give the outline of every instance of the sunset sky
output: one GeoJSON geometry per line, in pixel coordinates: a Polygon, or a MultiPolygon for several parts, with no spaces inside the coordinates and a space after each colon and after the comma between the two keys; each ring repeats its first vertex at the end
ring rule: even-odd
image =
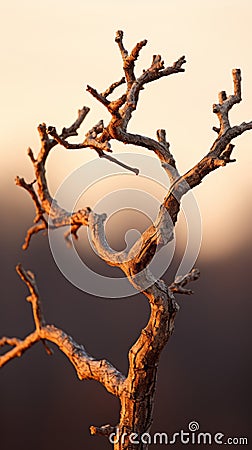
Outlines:
{"type": "MultiPolygon", "coordinates": [[[[33,177],[30,163],[26,155],[28,145],[36,152],[39,143],[36,128],[41,121],[60,128],[71,124],[76,116],[77,109],[87,104],[91,109],[80,131],[80,138],[100,119],[108,120],[108,113],[85,90],[88,83],[100,92],[122,76],[121,58],[114,40],[116,29],[124,30],[126,48],[131,49],[138,40],[148,39],[148,44],[141,53],[136,71],[140,74],[143,68],[148,68],[153,54],[161,54],[168,66],[185,53],[187,62],[185,73],[166,78],[147,86],[142,93],[138,108],[130,124],[130,130],[154,137],[157,128],[165,128],[180,171],[186,171],[206,153],[216,136],[211,127],[218,122],[212,111],[212,104],[217,102],[219,90],[227,90],[228,94],[232,93],[232,68],[240,67],[242,71],[242,90],[243,102],[234,108],[230,116],[233,124],[252,120],[252,61],[250,55],[252,5],[250,0],[233,1],[223,0],[200,1],[192,0],[120,1],[46,0],[42,2],[26,0],[2,2],[1,11],[1,126],[1,179],[4,190],[8,189],[8,202],[22,202],[22,197],[13,183],[14,175],[26,176],[29,181],[33,177]]],[[[231,251],[248,239],[249,223],[249,212],[246,208],[251,192],[252,133],[248,132],[236,140],[236,163],[211,174],[195,192],[203,220],[203,256],[216,257],[220,251],[231,251]],[[222,236],[217,242],[216,235],[222,236]]],[[[53,192],[71,171],[86,161],[97,158],[93,150],[76,151],[71,153],[57,147],[51,156],[48,165],[48,176],[53,192]]],[[[113,143],[114,153],[125,151],[125,146],[113,143]]]]}

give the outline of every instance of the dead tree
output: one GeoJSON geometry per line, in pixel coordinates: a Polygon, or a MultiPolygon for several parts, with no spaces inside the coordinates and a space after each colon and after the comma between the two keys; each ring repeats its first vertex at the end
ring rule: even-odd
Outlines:
{"type": "Polygon", "coordinates": [[[85,107],[79,110],[77,120],[68,128],[63,128],[59,134],[54,126],[47,127],[43,122],[38,128],[41,146],[37,156],[28,148],[28,154],[33,165],[35,177],[34,182],[28,183],[22,178],[16,177],[16,184],[24,188],[30,195],[35,205],[36,213],[34,224],[28,231],[23,248],[27,248],[33,235],[42,230],[70,227],[66,239],[71,234],[75,237],[82,226],[89,227],[95,249],[100,257],[110,265],[118,267],[124,272],[129,282],[147,297],[150,307],[149,321],[128,353],[129,369],[126,375],[122,374],[108,360],[98,360],[88,354],[84,346],[76,343],[71,336],[55,326],[47,324],[42,313],[39,294],[34,275],[18,264],[17,272],[28,288],[30,295],[26,298],[32,305],[35,330],[23,339],[3,337],[0,341],[1,346],[8,345],[13,347],[0,357],[1,367],[14,358],[20,356],[36,342],[42,341],[48,353],[52,353],[48,343],[54,343],[68,358],[73,365],[80,379],[92,379],[98,381],[111,393],[119,398],[121,407],[120,418],[117,426],[108,425],[90,428],[92,434],[107,436],[117,429],[119,440],[114,445],[114,449],[148,449],[148,441],[141,440],[137,444],[134,436],[140,436],[150,431],[153,415],[153,407],[159,358],[162,351],[174,329],[174,323],[178,308],[174,294],[192,294],[186,285],[200,276],[198,270],[194,269],[182,279],[176,280],[168,287],[162,279],[155,279],[148,266],[158,248],[164,246],[173,239],[173,231],[180,209],[182,197],[191,189],[200,184],[204,177],[216,169],[234,161],[231,157],[234,148],[233,139],[252,128],[252,122],[244,122],[239,125],[231,126],[229,120],[229,111],[237,103],[241,102],[241,73],[239,68],[232,71],[234,90],[233,95],[227,96],[225,91],[219,92],[219,103],[213,105],[213,111],[219,119],[219,128],[214,127],[217,136],[211,148],[196,165],[180,176],[164,129],[157,130],[157,140],[142,135],[129,133],[127,128],[133,113],[137,107],[140,92],[146,84],[167,76],[183,72],[185,60],[183,56],[166,68],[160,55],[154,55],[150,67],[137,77],[135,73],[135,63],[141,50],[147,44],[146,39],[138,43],[129,54],[123,45],[123,31],[117,31],[115,40],[122,56],[124,76],[120,81],[114,83],[102,93],[87,85],[87,91],[105,107],[112,116],[106,127],[102,120],[85,134],[85,138],[78,144],[68,142],[70,137],[78,135],[77,131],[88,113],[90,108],[85,107]],[[48,188],[45,168],[47,159],[52,149],[58,144],[68,149],[93,148],[100,158],[104,158],[138,174],[138,169],[126,166],[111,156],[111,144],[113,140],[142,147],[155,153],[170,179],[170,186],[162,203],[156,221],[144,231],[139,239],[130,250],[119,252],[112,249],[107,242],[104,229],[106,214],[99,215],[87,207],[72,213],[65,210],[53,200],[48,188]],[[119,86],[126,84],[125,93],[115,100],[109,101],[110,94],[119,86]],[[49,214],[52,220],[48,221],[49,214]]]}

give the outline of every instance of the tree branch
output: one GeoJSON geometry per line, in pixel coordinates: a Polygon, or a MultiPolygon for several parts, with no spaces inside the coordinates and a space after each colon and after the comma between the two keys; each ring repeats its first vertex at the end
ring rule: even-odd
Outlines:
{"type": "MultiPolygon", "coordinates": [[[[139,245],[139,254],[135,258],[135,265],[136,271],[139,264],[139,259],[141,259],[141,269],[150,262],[150,244],[155,251],[157,244],[166,244],[173,239],[172,228],[175,226],[180,208],[180,203],[183,196],[190,190],[200,184],[204,177],[213,171],[235,160],[231,158],[234,147],[231,141],[248,130],[252,130],[252,121],[231,127],[228,118],[228,113],[234,104],[241,102],[241,77],[239,68],[232,71],[234,86],[234,94],[227,98],[222,92],[219,96],[221,102],[218,106],[218,115],[220,122],[220,131],[209,152],[194,167],[187,171],[184,175],[180,176],[174,163],[174,171],[168,163],[168,170],[170,178],[174,180],[169,189],[160,209],[159,216],[155,226],[150,226],[143,234],[141,238],[141,244],[135,242],[135,246],[139,245]],[[158,241],[157,224],[160,223],[167,224],[166,231],[168,238],[163,241],[158,241]]],[[[166,169],[167,163],[161,165],[166,169]]]]}
{"type": "Polygon", "coordinates": [[[78,134],[77,130],[78,130],[84,120],[86,116],[90,110],[91,109],[85,106],[82,109],[78,110],[78,116],[74,123],[69,127],[67,128],[64,127],[62,130],[61,136],[64,140],[65,139],[71,136],[77,136],[78,134]]]}
{"type": "Polygon", "coordinates": [[[76,343],[71,336],[53,325],[46,325],[41,309],[39,293],[34,275],[29,271],[25,271],[20,264],[17,267],[17,272],[27,286],[30,293],[27,299],[32,305],[33,316],[36,328],[34,332],[30,334],[23,340],[16,338],[9,338],[3,337],[0,341],[0,347],[7,344],[15,347],[0,357],[0,368],[8,362],[16,357],[20,356],[33,345],[40,340],[46,340],[57,345],[60,350],[64,353],[75,368],[79,379],[91,379],[99,382],[111,393],[117,396],[121,395],[125,378],[111,363],[104,359],[98,360],[89,355],[83,346],[76,343]]]}

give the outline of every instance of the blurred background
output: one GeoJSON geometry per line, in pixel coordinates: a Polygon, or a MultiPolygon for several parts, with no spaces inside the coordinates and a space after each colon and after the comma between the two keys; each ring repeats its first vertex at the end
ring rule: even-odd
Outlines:
{"type": "MultiPolygon", "coordinates": [[[[138,73],[150,65],[153,54],[160,53],[168,66],[185,53],[187,61],[185,73],[150,84],[142,93],[138,108],[130,124],[129,130],[155,137],[157,128],[165,128],[180,172],[186,171],[207,152],[216,136],[211,128],[218,123],[211,109],[222,89],[232,94],[232,68],[240,67],[242,71],[242,103],[231,112],[231,121],[235,124],[251,120],[252,88],[252,62],[250,56],[252,7],[250,0],[195,1],[120,1],[94,2],[57,0],[40,2],[14,0],[1,5],[1,60],[1,210],[1,284],[0,335],[23,337],[33,329],[30,306],[25,300],[28,291],[15,272],[15,265],[19,262],[36,274],[47,321],[67,331],[95,357],[105,357],[123,372],[127,372],[127,352],[148,320],[148,303],[142,295],[114,300],[96,297],[83,293],[66,280],[57,267],[52,257],[46,236],[35,236],[26,252],[21,249],[25,234],[34,217],[33,205],[27,193],[16,187],[14,181],[15,175],[24,176],[28,182],[33,180],[32,168],[26,152],[28,146],[37,152],[39,143],[36,127],[41,122],[61,128],[72,124],[78,108],[89,105],[91,110],[80,130],[80,139],[100,119],[109,120],[107,113],[85,90],[88,83],[101,92],[122,76],[121,58],[113,38],[117,29],[125,30],[125,46],[131,49],[137,41],[147,38],[149,43],[143,50],[137,66],[138,73]]],[[[245,436],[251,439],[251,287],[251,143],[252,135],[248,132],[236,140],[236,163],[214,172],[194,192],[202,218],[202,246],[196,265],[201,270],[201,279],[193,285],[194,296],[177,298],[181,308],[176,320],[175,332],[162,355],[159,370],[153,429],[171,434],[187,427],[190,421],[197,420],[202,431],[221,432],[228,436],[245,436]]],[[[40,343],[0,370],[0,450],[46,449],[77,450],[82,448],[99,449],[111,448],[105,439],[89,435],[89,425],[117,424],[120,404],[96,382],[79,381],[72,366],[56,348],[53,357],[48,357],[40,343]]],[[[50,189],[53,194],[71,171],[96,157],[92,150],[70,152],[57,146],[48,160],[47,170],[50,189]]],[[[134,217],[139,231],[148,225],[146,218],[129,215],[110,222],[109,238],[112,245],[122,248],[127,228],[134,228],[134,217]]],[[[179,226],[182,245],[177,245],[173,262],[163,279],[172,282],[183,253],[184,239],[184,222],[181,216],[179,226]]],[[[112,269],[95,260],[95,270],[110,276],[112,269]]],[[[126,149],[119,144],[113,143],[113,148],[118,155],[126,149]]],[[[80,254],[85,253],[81,239],[77,246],[80,254]]],[[[85,195],[81,199],[82,206],[86,206],[85,195]]]]}

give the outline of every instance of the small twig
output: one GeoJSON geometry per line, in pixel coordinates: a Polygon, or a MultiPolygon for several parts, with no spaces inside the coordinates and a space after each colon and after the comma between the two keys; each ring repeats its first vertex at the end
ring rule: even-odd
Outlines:
{"type": "Polygon", "coordinates": [[[112,115],[118,118],[121,118],[119,111],[119,109],[125,102],[126,98],[125,94],[117,100],[113,101],[110,102],[103,94],[99,94],[96,89],[95,89],[88,85],[86,90],[95,98],[105,106],[112,115]]]}
{"type": "Polygon", "coordinates": [[[36,223],[40,220],[43,215],[45,211],[44,210],[41,206],[39,199],[35,191],[33,186],[36,181],[35,179],[32,183],[27,183],[24,179],[17,176],[15,179],[15,184],[25,189],[30,195],[35,205],[36,211],[36,216],[34,220],[34,223],[36,223]]]}
{"type": "Polygon", "coordinates": [[[31,160],[33,164],[36,163],[36,160],[33,153],[32,149],[30,147],[27,149],[27,153],[31,160]]]}
{"type": "Polygon", "coordinates": [[[233,162],[237,161],[235,159],[231,159],[231,155],[234,149],[235,145],[230,143],[226,146],[226,147],[224,151],[221,153],[220,158],[221,159],[222,159],[227,163],[233,162]]]}
{"type": "Polygon", "coordinates": [[[100,134],[104,131],[104,125],[103,120],[100,120],[99,122],[86,133],[86,138],[90,138],[94,139],[100,134]]]}
{"type": "Polygon", "coordinates": [[[120,166],[126,169],[127,170],[134,172],[137,176],[139,174],[139,170],[140,169],[131,167],[120,161],[110,155],[103,153],[99,156],[102,158],[109,160],[111,162],[115,163],[120,166]]]}
{"type": "Polygon", "coordinates": [[[116,88],[125,83],[125,77],[122,77],[119,81],[112,83],[101,95],[105,98],[107,98],[116,88]]]}
{"type": "Polygon", "coordinates": [[[8,345],[14,347],[20,344],[21,340],[17,338],[13,338],[3,337],[0,339],[0,347],[2,347],[6,345],[8,345]]]}
{"type": "Polygon", "coordinates": [[[172,66],[167,66],[169,67],[164,68],[164,63],[162,60],[160,55],[155,55],[154,54],[152,63],[149,69],[145,70],[141,76],[139,77],[138,81],[143,87],[143,85],[156,80],[162,77],[164,77],[181,72],[183,72],[186,70],[181,66],[186,63],[186,61],[185,56],[180,57],[177,61],[174,62],[172,66]]]}
{"type": "MultiPolygon", "coordinates": [[[[223,135],[230,127],[229,119],[228,114],[233,105],[241,101],[241,73],[240,69],[233,69],[232,72],[234,88],[234,94],[227,97],[226,93],[225,91],[221,91],[218,96],[219,100],[219,104],[213,104],[213,111],[218,117],[220,124],[219,135],[223,135]]],[[[218,128],[214,127],[214,131],[218,132],[218,128]]]]}
{"type": "Polygon", "coordinates": [[[68,128],[64,127],[62,130],[62,132],[61,137],[64,139],[71,136],[75,136],[78,135],[77,131],[79,127],[80,127],[86,116],[90,110],[91,109],[85,106],[82,109],[78,110],[78,116],[75,122],[69,127],[68,128]]]}
{"type": "Polygon", "coordinates": [[[99,132],[101,128],[101,122],[95,127],[93,127],[90,131],[86,136],[87,136],[85,143],[79,144],[71,144],[61,138],[57,133],[55,127],[48,127],[48,132],[58,143],[66,148],[71,149],[78,149],[92,146],[97,152],[100,158],[106,159],[128,170],[133,172],[137,175],[139,174],[139,170],[137,168],[133,168],[127,165],[113,157],[107,154],[103,151],[104,147],[107,149],[106,144],[102,143],[99,143],[89,136],[97,133],[97,127],[99,132]]]}
{"type": "Polygon", "coordinates": [[[116,32],[116,36],[115,40],[119,47],[124,63],[124,70],[128,88],[129,89],[132,85],[136,78],[134,72],[134,66],[135,62],[137,59],[142,48],[147,44],[147,40],[144,40],[136,44],[132,51],[130,55],[128,55],[128,51],[124,48],[123,41],[123,31],[120,30],[116,32]]]}
{"type": "MultiPolygon", "coordinates": [[[[45,324],[45,320],[43,315],[42,308],[40,300],[39,293],[36,283],[35,277],[33,273],[29,271],[25,271],[21,264],[16,265],[16,270],[20,277],[26,284],[29,290],[31,295],[27,297],[27,301],[32,304],[33,314],[34,321],[37,333],[39,334],[42,328],[45,324]]],[[[52,355],[53,353],[52,349],[51,349],[44,339],[42,342],[48,355],[52,355]]]]}
{"type": "Polygon", "coordinates": [[[189,273],[184,276],[180,276],[176,278],[174,282],[169,286],[169,288],[172,292],[177,293],[183,294],[190,295],[194,293],[193,291],[189,289],[185,289],[184,286],[191,282],[196,280],[200,277],[200,273],[198,269],[192,269],[189,273]]]}
{"type": "Polygon", "coordinates": [[[31,303],[32,304],[33,314],[34,321],[36,329],[39,332],[42,327],[45,323],[45,322],[42,311],[39,295],[38,289],[36,283],[35,277],[33,273],[29,271],[25,271],[21,264],[16,265],[16,270],[20,277],[25,283],[27,286],[29,290],[31,295],[27,297],[27,301],[31,303]]]}
{"type": "Polygon", "coordinates": [[[115,41],[118,45],[123,59],[124,61],[128,55],[128,51],[125,48],[123,44],[123,32],[122,30],[118,30],[116,33],[115,41]]]}
{"type": "Polygon", "coordinates": [[[27,231],[24,243],[23,242],[22,249],[26,251],[29,246],[32,236],[43,230],[46,230],[48,227],[47,223],[44,219],[44,221],[40,223],[29,228],[27,231]]]}
{"type": "Polygon", "coordinates": [[[101,427],[91,426],[90,427],[90,431],[91,435],[98,435],[106,437],[109,437],[111,434],[116,432],[116,427],[111,426],[111,425],[108,424],[101,427]]]}
{"type": "Polygon", "coordinates": [[[97,90],[88,85],[87,86],[86,90],[95,98],[100,102],[106,107],[108,108],[110,104],[109,100],[101,94],[98,93],[97,90]]]}

